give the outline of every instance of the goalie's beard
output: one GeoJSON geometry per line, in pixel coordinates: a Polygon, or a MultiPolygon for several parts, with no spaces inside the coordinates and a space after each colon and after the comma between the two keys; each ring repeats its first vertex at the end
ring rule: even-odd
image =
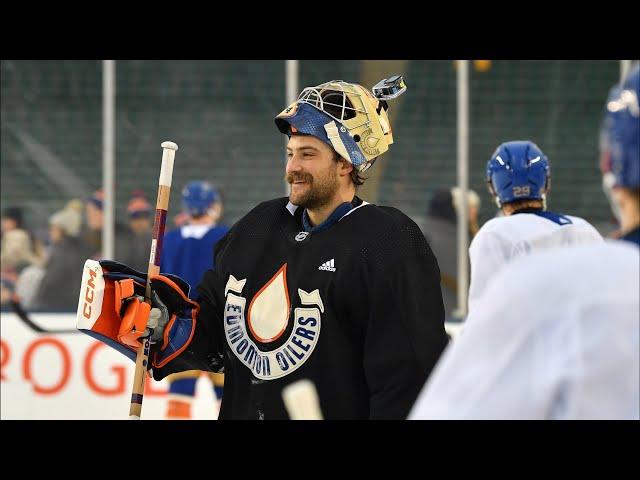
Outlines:
{"type": "Polygon", "coordinates": [[[291,185],[295,181],[302,180],[307,188],[303,192],[295,193],[291,190],[289,197],[290,202],[295,205],[311,210],[323,207],[331,202],[337,194],[339,186],[337,170],[333,164],[324,174],[319,175],[315,178],[310,174],[306,172],[287,174],[285,176],[285,181],[291,185]]]}

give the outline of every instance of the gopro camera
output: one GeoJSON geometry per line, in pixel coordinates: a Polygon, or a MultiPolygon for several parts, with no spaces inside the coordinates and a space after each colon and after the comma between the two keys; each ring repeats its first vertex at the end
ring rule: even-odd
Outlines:
{"type": "Polygon", "coordinates": [[[395,75],[385,79],[383,79],[372,88],[372,92],[375,97],[381,100],[393,99],[399,96],[406,91],[406,85],[401,75],[395,75]]]}

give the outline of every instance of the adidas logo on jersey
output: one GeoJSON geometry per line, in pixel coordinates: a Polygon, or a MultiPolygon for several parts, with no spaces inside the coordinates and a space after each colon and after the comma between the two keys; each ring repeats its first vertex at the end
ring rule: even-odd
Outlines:
{"type": "Polygon", "coordinates": [[[334,259],[332,259],[324,263],[318,267],[318,270],[324,270],[328,271],[335,272],[336,270],[334,262],[334,259]]]}

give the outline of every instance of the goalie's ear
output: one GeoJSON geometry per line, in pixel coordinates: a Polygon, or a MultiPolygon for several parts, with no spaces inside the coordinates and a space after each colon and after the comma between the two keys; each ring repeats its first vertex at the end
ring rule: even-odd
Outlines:
{"type": "MultiPolygon", "coordinates": [[[[113,278],[104,270],[99,262],[90,259],[85,262],[84,266],[77,311],[76,328],[82,332],[97,339],[124,354],[132,360],[136,360],[136,350],[132,347],[118,342],[118,335],[121,323],[121,318],[119,310],[120,304],[116,305],[116,292],[121,297],[130,286],[126,278],[119,280],[113,278]],[[122,286],[117,284],[124,282],[122,286]]],[[[136,275],[132,274],[135,283],[137,283],[135,279],[136,275]]]]}

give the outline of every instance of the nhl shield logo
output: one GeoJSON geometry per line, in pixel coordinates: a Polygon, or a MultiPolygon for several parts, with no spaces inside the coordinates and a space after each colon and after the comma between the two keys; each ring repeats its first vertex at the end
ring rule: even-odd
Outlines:
{"type": "Polygon", "coordinates": [[[241,295],[247,279],[238,280],[230,274],[225,291],[227,297],[224,312],[224,328],[228,345],[236,356],[258,379],[270,380],[286,376],[301,367],[313,353],[320,334],[321,316],[324,311],[324,306],[318,289],[309,292],[299,289],[297,299],[302,307],[291,308],[286,277],[288,264],[284,264],[260,290],[255,294],[246,309],[247,299],[241,295]],[[292,322],[291,332],[284,342],[275,349],[271,346],[283,336],[292,322]]]}

